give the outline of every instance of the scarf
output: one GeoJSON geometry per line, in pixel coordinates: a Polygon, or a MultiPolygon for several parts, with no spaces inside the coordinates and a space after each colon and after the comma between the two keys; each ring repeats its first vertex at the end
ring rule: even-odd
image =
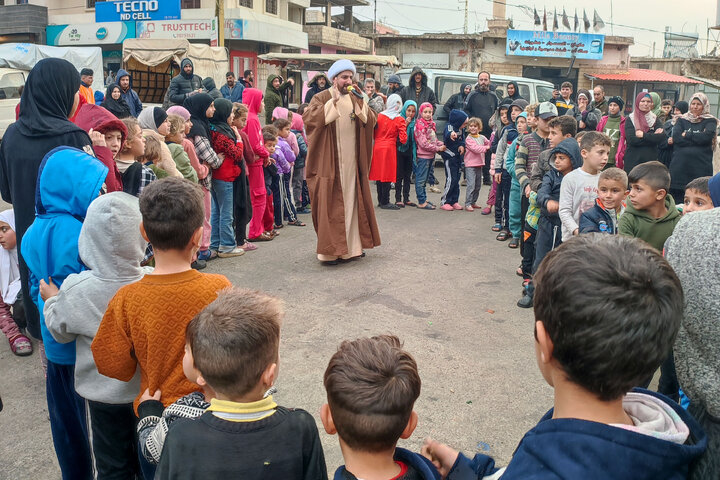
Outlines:
{"type": "Polygon", "coordinates": [[[652,112],[656,117],[660,117],[662,114],[662,107],[661,105],[662,101],[660,95],[655,92],[650,92],[650,96],[653,102],[653,105],[652,112]]]}
{"type": "Polygon", "coordinates": [[[397,94],[393,94],[388,97],[387,102],[386,109],[379,114],[384,115],[393,120],[401,115],[401,110],[403,107],[402,98],[397,94]]]}
{"type": "Polygon", "coordinates": [[[432,132],[436,130],[436,124],[432,119],[428,121],[422,118],[421,114],[425,109],[429,107],[434,109],[431,103],[427,102],[423,102],[420,107],[416,114],[417,119],[416,121],[415,130],[423,135],[429,128],[432,132]]]}
{"type": "Polygon", "coordinates": [[[68,119],[73,107],[75,96],[79,89],[81,81],[78,72],[72,64],[66,60],[58,58],[46,58],[39,61],[32,69],[27,78],[20,103],[19,117],[16,125],[21,134],[28,136],[36,136],[45,137],[49,135],[59,135],[71,132],[83,132],[83,130],[68,119]]]}
{"type": "Polygon", "coordinates": [[[232,114],[233,103],[229,100],[224,98],[219,98],[214,101],[214,103],[216,110],[210,122],[211,129],[220,133],[236,142],[238,141],[233,130],[227,122],[228,117],[232,114]]]}
{"type": "Polygon", "coordinates": [[[300,132],[306,144],[307,144],[307,139],[304,127],[304,122],[302,116],[294,112],[293,113],[291,126],[291,130],[295,131],[300,132]]]}
{"type": "Polygon", "coordinates": [[[211,137],[209,120],[206,115],[207,110],[213,102],[212,97],[206,93],[198,93],[185,99],[183,105],[190,113],[190,119],[193,124],[188,134],[188,137],[202,136],[209,140],[211,137]]]}
{"type": "MultiPolygon", "coordinates": [[[[7,249],[0,247],[0,293],[5,304],[11,305],[15,303],[21,286],[18,262],[17,245],[15,248],[7,249]]],[[[15,218],[13,208],[0,213],[0,221],[8,224],[15,231],[15,218]]]]}
{"type": "Polygon", "coordinates": [[[132,116],[130,110],[129,106],[122,96],[117,100],[112,97],[112,92],[116,89],[122,94],[121,88],[116,84],[114,83],[109,85],[106,91],[106,94],[101,106],[117,117],[119,119],[127,118],[132,116]]]}
{"type": "MultiPolygon", "coordinates": [[[[412,119],[407,125],[406,128],[408,140],[405,144],[398,144],[398,148],[401,152],[405,152],[413,146],[414,142],[414,131],[416,123],[417,117],[417,105],[415,101],[411,100],[407,100],[404,104],[400,113],[401,117],[407,120],[407,109],[412,105],[415,109],[415,114],[412,119]]],[[[417,149],[413,148],[413,160],[415,163],[416,150],[417,149]]]]}
{"type": "Polygon", "coordinates": [[[709,101],[707,97],[704,93],[698,92],[693,95],[689,103],[692,103],[693,100],[697,100],[701,102],[703,106],[703,111],[701,115],[697,116],[692,113],[689,109],[681,117],[692,123],[698,123],[705,119],[711,119],[716,118],[709,113],[709,101]]]}
{"type": "Polygon", "coordinates": [[[158,127],[164,122],[167,117],[167,113],[160,107],[148,107],[143,109],[138,118],[138,123],[142,129],[148,129],[158,133],[158,127]]]}
{"type": "Polygon", "coordinates": [[[644,132],[648,132],[654,125],[657,117],[652,110],[644,114],[639,109],[639,103],[643,98],[648,97],[652,99],[651,95],[646,92],[640,92],[635,99],[634,108],[631,117],[633,124],[635,128],[644,132]]]}
{"type": "Polygon", "coordinates": [[[287,108],[281,107],[276,107],[273,111],[271,116],[275,119],[288,119],[289,115],[289,112],[287,108]]]}

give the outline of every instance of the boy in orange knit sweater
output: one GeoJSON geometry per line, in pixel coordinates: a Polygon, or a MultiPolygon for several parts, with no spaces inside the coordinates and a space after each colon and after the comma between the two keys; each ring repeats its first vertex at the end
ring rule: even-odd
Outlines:
{"type": "Polygon", "coordinates": [[[230,282],[222,275],[201,273],[191,268],[191,263],[202,238],[204,217],[203,194],[199,186],[181,178],[169,177],[154,182],[144,189],[139,201],[142,218],[140,229],[143,237],[152,244],[155,252],[155,271],[139,281],[120,288],[109,304],[92,345],[92,352],[99,372],[103,375],[129,382],[139,365],[141,376],[141,385],[134,403],[136,413],[141,393],[148,389],[151,393],[159,389],[162,393],[160,400],[166,407],[183,396],[195,391],[197,387],[185,378],[182,365],[184,353],[186,326],[195,315],[217,298],[218,291],[230,286],[230,282]]]}

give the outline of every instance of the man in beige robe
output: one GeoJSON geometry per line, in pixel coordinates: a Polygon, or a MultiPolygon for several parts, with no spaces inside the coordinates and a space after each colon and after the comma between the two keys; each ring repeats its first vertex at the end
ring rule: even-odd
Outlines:
{"type": "Polygon", "coordinates": [[[333,84],[331,88],[314,95],[303,116],[308,138],[308,151],[306,163],[306,177],[310,196],[313,223],[318,237],[317,254],[320,261],[330,264],[337,264],[339,260],[347,260],[364,256],[363,250],[381,245],[369,184],[368,175],[372,153],[373,131],[376,121],[376,115],[362,98],[350,92],[353,87],[359,93],[353,82],[356,67],[348,60],[339,60],[328,70],[328,76],[333,84]]]}

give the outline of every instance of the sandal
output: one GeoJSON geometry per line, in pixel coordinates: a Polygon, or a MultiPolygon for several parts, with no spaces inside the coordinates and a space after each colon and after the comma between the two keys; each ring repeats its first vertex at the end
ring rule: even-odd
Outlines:
{"type": "Polygon", "coordinates": [[[511,238],[512,238],[512,234],[508,231],[507,230],[503,230],[496,236],[496,240],[501,241],[505,241],[511,238]]]}
{"type": "Polygon", "coordinates": [[[305,223],[300,221],[301,220],[296,220],[294,221],[288,222],[288,225],[303,227],[307,225],[305,223]]]}
{"type": "Polygon", "coordinates": [[[417,203],[416,205],[415,203],[410,201],[407,201],[403,204],[409,207],[417,207],[417,203]]]}
{"type": "Polygon", "coordinates": [[[499,223],[497,223],[490,229],[495,232],[500,232],[502,229],[502,225],[499,223]]]}
{"type": "Polygon", "coordinates": [[[520,243],[520,239],[518,238],[512,238],[509,243],[508,246],[509,248],[516,249],[518,248],[520,243]]]}
{"type": "Polygon", "coordinates": [[[424,206],[417,205],[417,208],[421,209],[430,210],[435,210],[436,208],[434,205],[429,202],[426,202],[424,206]]]}
{"type": "Polygon", "coordinates": [[[258,247],[248,241],[246,241],[243,245],[239,246],[245,251],[252,251],[257,249],[258,247]]]}
{"type": "Polygon", "coordinates": [[[278,225],[274,225],[275,230],[276,229],[280,229],[284,227],[284,226],[282,223],[278,225]]]}
{"type": "Polygon", "coordinates": [[[24,335],[20,334],[9,340],[11,350],[15,355],[20,356],[27,356],[33,354],[33,349],[32,344],[29,338],[24,335]]]}
{"type": "Polygon", "coordinates": [[[396,205],[401,208],[405,208],[405,204],[403,202],[397,201],[399,202],[395,202],[395,206],[396,205]]]}
{"type": "Polygon", "coordinates": [[[518,267],[518,268],[515,273],[516,273],[517,276],[521,276],[522,278],[524,275],[524,271],[523,273],[522,267],[518,267]]]}

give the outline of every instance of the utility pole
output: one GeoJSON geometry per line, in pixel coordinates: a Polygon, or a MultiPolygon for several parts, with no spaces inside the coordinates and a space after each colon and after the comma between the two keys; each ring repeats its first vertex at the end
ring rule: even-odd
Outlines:
{"type": "Polygon", "coordinates": [[[216,15],[218,19],[218,26],[217,24],[218,32],[218,46],[223,47],[225,46],[225,40],[224,36],[225,32],[224,24],[225,26],[224,13],[225,0],[216,0],[216,15]]]}
{"type": "Polygon", "coordinates": [[[469,0],[465,0],[465,4],[464,29],[464,34],[468,35],[468,25],[469,5],[469,0]]]}
{"type": "Polygon", "coordinates": [[[377,0],[374,0],[374,8],[373,27],[373,33],[377,33],[377,0]]]}

